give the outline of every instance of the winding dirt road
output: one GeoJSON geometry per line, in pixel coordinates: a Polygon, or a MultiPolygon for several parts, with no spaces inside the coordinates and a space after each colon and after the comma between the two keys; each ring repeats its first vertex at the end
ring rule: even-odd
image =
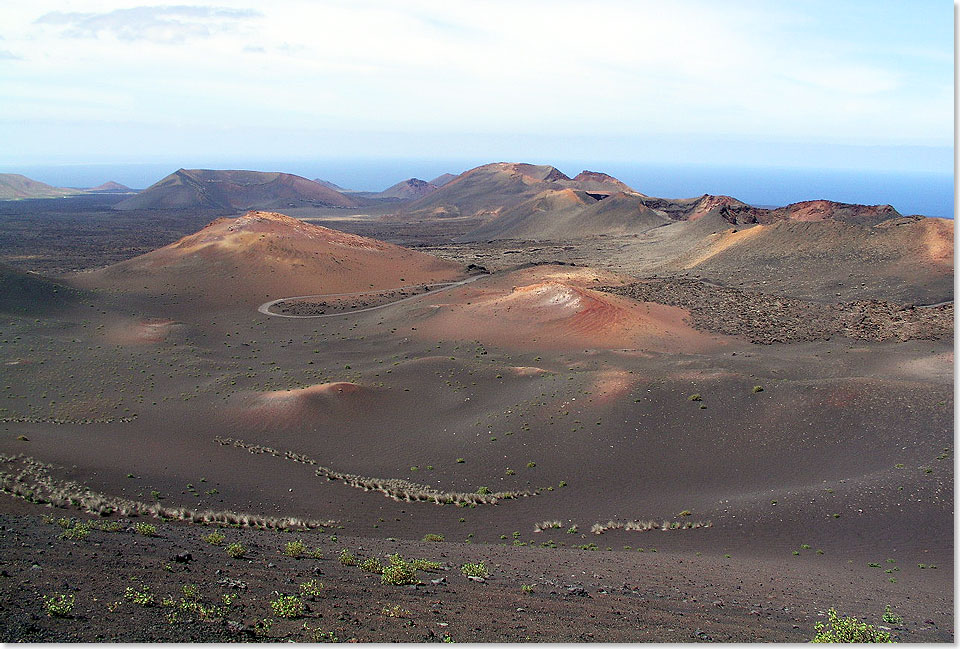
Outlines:
{"type": "Polygon", "coordinates": [[[380,309],[423,297],[427,295],[431,295],[475,281],[485,275],[477,275],[466,279],[449,283],[425,284],[362,292],[325,294],[285,297],[266,302],[258,307],[258,312],[268,316],[288,318],[325,318],[346,316],[380,309]],[[440,288],[379,305],[339,313],[323,314],[301,315],[286,314],[271,312],[269,308],[284,301],[315,298],[334,297],[344,297],[376,294],[405,289],[412,289],[421,287],[431,288],[436,286],[440,288]]]}

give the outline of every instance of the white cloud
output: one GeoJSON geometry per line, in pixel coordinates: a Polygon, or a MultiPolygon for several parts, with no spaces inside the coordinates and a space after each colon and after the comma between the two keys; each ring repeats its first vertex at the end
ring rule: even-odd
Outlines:
{"type": "MultiPolygon", "coordinates": [[[[24,57],[0,65],[0,119],[22,119],[25,134],[36,117],[74,119],[78,110],[90,121],[253,130],[279,125],[292,129],[350,132],[427,132],[602,137],[684,134],[870,142],[952,142],[952,79],[932,83],[912,74],[910,54],[889,57],[889,47],[864,35],[832,40],[820,33],[821,21],[805,16],[805,4],[687,1],[672,2],[597,0],[593,2],[480,0],[468,3],[440,1],[313,0],[218,0],[217,5],[143,6],[129,0],[13,0],[0,4],[6,47],[24,57]]],[[[916,40],[899,44],[902,52],[919,51],[927,69],[951,68],[930,44],[916,40]]]]}
{"type": "Polygon", "coordinates": [[[260,16],[260,12],[250,9],[237,9],[220,7],[179,5],[181,6],[142,6],[117,9],[105,12],[68,12],[56,11],[44,14],[35,20],[36,24],[62,27],[61,35],[73,38],[97,38],[104,34],[126,41],[148,40],[161,43],[178,44],[194,38],[208,38],[215,33],[233,31],[238,22],[260,16]]]}

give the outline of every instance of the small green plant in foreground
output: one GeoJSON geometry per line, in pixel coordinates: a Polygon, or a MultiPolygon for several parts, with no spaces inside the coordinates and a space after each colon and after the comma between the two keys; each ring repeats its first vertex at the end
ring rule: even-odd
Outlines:
{"type": "Polygon", "coordinates": [[[483,562],[477,563],[466,563],[461,566],[461,571],[465,576],[486,579],[489,575],[488,570],[483,562]]]}
{"type": "Polygon", "coordinates": [[[835,609],[831,608],[828,612],[828,623],[817,622],[814,627],[816,633],[811,642],[818,643],[889,643],[893,642],[890,634],[875,628],[871,625],[864,623],[853,617],[841,617],[835,609]]]}
{"type": "Polygon", "coordinates": [[[442,534],[427,533],[423,538],[423,541],[428,542],[443,542],[445,538],[442,534]]]}
{"type": "Polygon", "coordinates": [[[157,530],[156,526],[148,523],[138,522],[134,527],[135,532],[141,535],[145,536],[152,537],[157,535],[157,530]]]}
{"type": "Polygon", "coordinates": [[[240,543],[234,543],[226,546],[226,551],[229,556],[235,559],[238,559],[244,557],[246,553],[246,548],[240,543]]]}
{"type": "Polygon", "coordinates": [[[300,591],[302,596],[314,599],[320,596],[324,587],[323,583],[317,580],[311,580],[300,584],[300,591]]]}
{"type": "Polygon", "coordinates": [[[387,584],[398,585],[405,585],[418,583],[416,576],[416,569],[409,563],[403,560],[397,552],[396,554],[389,555],[389,565],[383,567],[382,572],[382,582],[387,584]]]}
{"type": "Polygon", "coordinates": [[[526,594],[532,594],[534,589],[533,585],[526,584],[522,584],[524,585],[521,585],[521,591],[526,594]]]}
{"type": "Polygon", "coordinates": [[[154,603],[154,597],[150,591],[149,586],[144,586],[143,590],[139,591],[132,587],[127,587],[123,597],[127,600],[140,606],[149,606],[154,603]]]}
{"type": "Polygon", "coordinates": [[[204,541],[212,545],[219,545],[223,543],[226,537],[222,532],[218,531],[214,531],[204,537],[204,541]]]}
{"type": "Polygon", "coordinates": [[[271,607],[276,617],[291,618],[296,618],[302,615],[305,610],[305,604],[298,597],[289,595],[284,595],[275,600],[271,601],[271,607]]]}
{"type": "Polygon", "coordinates": [[[306,545],[300,540],[298,539],[293,541],[286,543],[283,553],[289,557],[300,557],[306,552],[306,545]]]}
{"type": "Polygon", "coordinates": [[[347,566],[354,566],[358,565],[358,560],[356,556],[351,552],[348,549],[344,548],[341,552],[338,559],[341,564],[347,566]]]}
{"type": "Polygon", "coordinates": [[[44,605],[49,617],[68,617],[72,611],[75,601],[75,595],[66,595],[58,593],[54,593],[50,595],[43,596],[44,605]]]}
{"type": "Polygon", "coordinates": [[[882,619],[885,623],[893,625],[899,625],[903,624],[903,618],[897,614],[893,611],[890,605],[886,605],[884,615],[883,613],[882,619]]]}
{"type": "Polygon", "coordinates": [[[61,534],[61,538],[70,540],[79,541],[86,539],[89,534],[90,528],[88,524],[78,521],[71,527],[66,527],[61,534]]]}

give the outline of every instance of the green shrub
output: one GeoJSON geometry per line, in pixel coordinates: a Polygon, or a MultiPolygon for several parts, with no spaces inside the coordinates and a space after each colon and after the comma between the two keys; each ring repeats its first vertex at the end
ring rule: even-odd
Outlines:
{"type": "Polygon", "coordinates": [[[381,574],[383,570],[383,566],[379,559],[375,558],[368,558],[360,563],[360,568],[368,572],[372,572],[377,574],[381,574]]]}
{"type": "Polygon", "coordinates": [[[697,394],[693,394],[688,397],[688,400],[696,402],[702,401],[702,397],[698,392],[697,394]]]}
{"type": "Polygon", "coordinates": [[[300,584],[300,591],[302,596],[312,598],[316,598],[320,596],[324,586],[322,582],[315,580],[311,580],[300,584]]]}
{"type": "Polygon", "coordinates": [[[286,543],[283,553],[289,557],[300,557],[306,552],[306,545],[300,540],[298,539],[293,541],[286,543]]]}
{"type": "Polygon", "coordinates": [[[226,553],[231,557],[235,559],[243,558],[246,553],[246,549],[240,542],[230,544],[226,548],[226,553]]]}
{"type": "Polygon", "coordinates": [[[342,565],[349,566],[355,566],[358,564],[358,560],[356,556],[351,553],[348,549],[344,548],[341,552],[339,556],[339,561],[342,565]]]}
{"type": "Polygon", "coordinates": [[[139,591],[132,587],[127,587],[124,594],[124,599],[141,606],[149,606],[154,603],[154,597],[150,592],[149,586],[144,586],[143,590],[139,591]]]}
{"type": "Polygon", "coordinates": [[[157,529],[154,525],[142,522],[138,522],[134,527],[135,532],[145,536],[152,537],[157,535],[157,529]]]}
{"type": "Polygon", "coordinates": [[[536,463],[532,461],[531,461],[527,463],[527,468],[532,468],[536,467],[536,463]]]}
{"type": "Polygon", "coordinates": [[[80,541],[86,539],[89,534],[90,528],[86,523],[80,522],[76,522],[72,527],[65,528],[60,537],[69,540],[80,541]]]}
{"type": "Polygon", "coordinates": [[[882,619],[885,623],[893,625],[902,625],[904,621],[902,617],[895,613],[893,611],[890,605],[886,605],[884,615],[883,613],[882,619]]]}
{"type": "Polygon", "coordinates": [[[431,572],[439,571],[443,569],[443,564],[439,562],[425,559],[410,559],[409,564],[413,569],[431,572]]]}
{"type": "Polygon", "coordinates": [[[524,584],[522,585],[521,586],[521,591],[526,594],[532,594],[534,589],[533,585],[524,584]]]}
{"type": "Polygon", "coordinates": [[[446,538],[441,534],[428,533],[424,536],[422,540],[426,542],[443,542],[446,538]]]}
{"type": "Polygon", "coordinates": [[[492,493],[488,486],[482,486],[478,488],[476,493],[482,495],[486,495],[492,493]]]}
{"type": "Polygon", "coordinates": [[[486,579],[489,575],[488,571],[484,563],[480,562],[481,563],[466,563],[461,566],[461,571],[465,576],[486,579]]]}
{"type": "Polygon", "coordinates": [[[763,387],[759,385],[755,385],[753,388],[753,393],[758,393],[763,391],[763,387]]]}
{"type": "Polygon", "coordinates": [[[418,583],[416,576],[416,570],[398,554],[389,555],[390,564],[384,567],[382,571],[382,582],[387,584],[398,585],[405,585],[418,583]]]}
{"type": "Polygon", "coordinates": [[[296,596],[284,595],[275,600],[271,601],[271,607],[275,616],[285,618],[296,618],[301,616],[305,610],[305,605],[303,601],[296,596]]]}
{"type": "Polygon", "coordinates": [[[58,593],[54,593],[50,595],[43,596],[44,605],[49,617],[68,617],[72,611],[75,601],[75,595],[66,595],[58,593]]]}
{"type": "Polygon", "coordinates": [[[221,531],[215,531],[203,537],[206,542],[210,544],[215,546],[219,545],[223,543],[226,537],[221,531]]]}
{"type": "Polygon", "coordinates": [[[893,642],[889,633],[876,629],[871,625],[864,623],[853,617],[841,617],[835,609],[831,608],[828,612],[828,625],[818,621],[814,626],[816,633],[811,642],[818,643],[888,643],[893,642]]]}

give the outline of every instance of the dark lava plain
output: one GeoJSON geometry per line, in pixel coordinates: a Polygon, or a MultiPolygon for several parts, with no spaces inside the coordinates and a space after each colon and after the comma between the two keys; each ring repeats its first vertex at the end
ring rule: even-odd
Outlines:
{"type": "MultiPolygon", "coordinates": [[[[499,325],[496,311],[479,327],[445,339],[426,334],[436,314],[474,293],[451,291],[371,312],[324,319],[283,319],[234,305],[211,309],[199,299],[94,290],[75,296],[46,318],[12,311],[0,314],[0,471],[13,475],[25,456],[36,460],[53,483],[72,482],[95,494],[168,508],[322,520],[322,528],[251,529],[118,514],[101,517],[74,507],[53,507],[0,493],[0,641],[444,641],[807,641],[829,607],[888,628],[900,641],[953,642],[953,331],[942,319],[910,336],[855,337],[842,325],[789,343],[766,335],[759,345],[737,331],[738,312],[754,318],[742,331],[759,332],[756,315],[779,306],[758,297],[790,286],[786,269],[768,286],[745,270],[743,290],[707,296],[711,283],[697,284],[687,322],[713,341],[696,349],[667,349],[635,337],[621,345],[568,345],[484,336],[499,325]],[[462,505],[400,499],[316,474],[318,466],[407,489],[446,494],[517,492],[520,497],[462,505]],[[386,564],[391,553],[441,564],[418,573],[419,586],[387,584],[375,572],[339,561],[343,551],[386,564]],[[277,618],[270,603],[313,579],[324,584],[297,619],[277,618]],[[751,301],[712,331],[697,320],[742,294],[751,301]],[[76,597],[68,617],[48,617],[43,598],[58,592],[76,597]],[[486,580],[468,580],[460,566],[483,562],[486,580]],[[888,604],[904,621],[896,626],[881,621],[888,604]],[[79,521],[99,521],[86,533],[67,533],[79,521]],[[301,557],[283,553],[297,539],[306,547],[301,557]],[[232,542],[245,545],[244,558],[227,556],[232,542]],[[645,531],[628,529],[631,521],[658,523],[645,531]],[[217,529],[226,537],[216,545],[204,538],[217,529]],[[277,452],[252,452],[225,439],[277,452]]],[[[212,221],[218,214],[109,211],[111,196],[0,204],[0,262],[70,282],[60,273],[106,265],[172,242],[212,221]]],[[[561,261],[530,273],[596,268],[621,270],[623,287],[644,279],[641,245],[635,237],[529,244],[453,244],[475,222],[404,223],[371,210],[290,210],[325,225],[485,265],[494,273],[469,285],[470,291],[496,292],[506,272],[528,261],[561,261]]],[[[915,295],[901,277],[891,302],[906,307],[929,300],[929,285],[915,295]]],[[[869,311],[883,331],[905,331],[893,307],[869,311]]],[[[856,300],[851,283],[820,298],[827,305],[856,300]]],[[[800,271],[791,306],[820,285],[800,271]]],[[[597,273],[595,288],[610,287],[609,272],[597,273]]],[[[870,285],[871,300],[883,295],[883,286],[870,285]]]]}

